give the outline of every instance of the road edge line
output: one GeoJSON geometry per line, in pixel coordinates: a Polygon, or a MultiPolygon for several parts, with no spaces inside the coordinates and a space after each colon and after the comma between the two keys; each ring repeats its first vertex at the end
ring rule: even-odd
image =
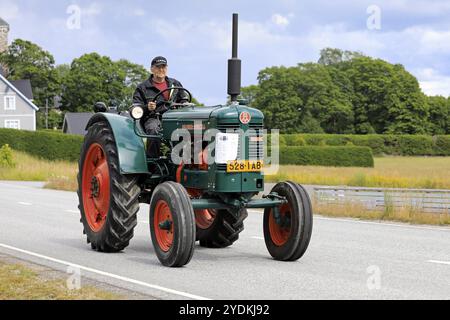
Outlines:
{"type": "Polygon", "coordinates": [[[36,253],[26,250],[11,246],[0,243],[0,247],[25,254],[56,263],[60,264],[74,267],[89,272],[112,278],[122,281],[131,283],[145,287],[162,291],[168,293],[189,298],[196,300],[211,300],[211,299],[176,290],[156,285],[151,284],[141,281],[121,276],[103,271],[80,265],[66,261],[50,257],[40,254],[36,253]]]}

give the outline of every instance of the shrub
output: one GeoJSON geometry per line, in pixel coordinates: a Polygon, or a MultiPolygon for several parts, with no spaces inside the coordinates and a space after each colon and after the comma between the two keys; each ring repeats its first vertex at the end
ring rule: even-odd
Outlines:
{"type": "Polygon", "coordinates": [[[399,135],[395,136],[398,142],[397,144],[398,148],[396,151],[399,155],[409,156],[416,155],[433,155],[433,144],[431,136],[421,135],[399,135]]]}
{"type": "Polygon", "coordinates": [[[434,137],[433,138],[433,150],[435,155],[448,156],[450,156],[450,135],[439,135],[434,137]]]}
{"type": "MultiPolygon", "coordinates": [[[[287,144],[286,140],[286,135],[284,135],[280,134],[279,137],[279,146],[286,146],[287,144]]],[[[267,134],[267,145],[270,146],[271,146],[272,136],[272,134],[267,134]]]]}
{"type": "Polygon", "coordinates": [[[348,167],[374,167],[374,160],[372,154],[371,149],[367,147],[342,147],[328,146],[324,147],[312,146],[288,146],[280,148],[280,164],[287,165],[310,165],[325,166],[348,167]]]}
{"type": "Polygon", "coordinates": [[[298,134],[286,134],[288,135],[284,135],[285,141],[287,146],[302,146],[306,145],[306,142],[303,136],[304,135],[298,134]]]}
{"type": "Polygon", "coordinates": [[[7,168],[11,168],[15,167],[15,163],[13,159],[13,153],[11,148],[7,143],[0,148],[0,167],[7,168]]]}
{"type": "Polygon", "coordinates": [[[381,155],[385,154],[392,155],[412,156],[433,155],[450,155],[450,136],[439,136],[433,137],[425,135],[380,135],[376,134],[362,135],[319,134],[291,134],[287,135],[281,135],[286,138],[287,146],[352,146],[350,145],[370,147],[374,155],[381,155]]]}
{"type": "Polygon", "coordinates": [[[81,147],[84,138],[81,136],[69,135],[58,132],[47,132],[39,131],[35,132],[10,129],[0,129],[0,145],[5,144],[9,144],[13,149],[25,152],[43,159],[52,160],[56,160],[77,161],[79,158],[81,147]]]}

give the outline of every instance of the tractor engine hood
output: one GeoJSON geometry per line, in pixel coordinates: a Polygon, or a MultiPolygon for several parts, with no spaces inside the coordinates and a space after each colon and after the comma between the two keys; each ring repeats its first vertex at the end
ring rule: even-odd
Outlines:
{"type": "Polygon", "coordinates": [[[250,123],[263,123],[264,116],[262,112],[256,109],[243,105],[228,105],[224,106],[204,107],[186,107],[182,109],[168,111],[162,116],[163,122],[167,122],[171,123],[175,122],[180,123],[193,123],[193,121],[209,121],[214,120],[218,123],[239,123],[239,119],[242,112],[248,112],[251,118],[250,123]]]}

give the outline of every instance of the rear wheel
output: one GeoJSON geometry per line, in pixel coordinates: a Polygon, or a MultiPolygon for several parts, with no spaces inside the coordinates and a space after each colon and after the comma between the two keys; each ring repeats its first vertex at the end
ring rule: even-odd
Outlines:
{"type": "Polygon", "coordinates": [[[206,213],[196,211],[197,233],[197,239],[200,240],[200,246],[211,248],[224,248],[230,246],[239,239],[239,235],[244,229],[244,224],[243,222],[248,215],[247,209],[242,209],[238,212],[237,216],[229,212],[225,209],[208,209],[206,213]],[[212,220],[208,218],[212,216],[212,220]]]}
{"type": "Polygon", "coordinates": [[[137,223],[136,215],[139,209],[138,199],[140,192],[137,175],[124,175],[120,173],[117,149],[112,131],[106,122],[97,122],[90,127],[84,141],[79,162],[78,187],[79,206],[84,232],[87,236],[87,241],[94,250],[106,252],[115,252],[120,251],[127,247],[134,234],[134,228],[137,223]]]}
{"type": "Polygon", "coordinates": [[[196,232],[195,227],[195,220],[193,207],[187,191],[181,184],[173,182],[166,182],[157,186],[154,191],[150,204],[150,228],[153,245],[158,258],[163,265],[170,267],[180,267],[187,264],[191,260],[194,250],[196,232]]]}
{"type": "Polygon", "coordinates": [[[278,207],[278,215],[275,213],[273,208],[266,208],[264,212],[264,221],[263,226],[266,246],[271,256],[277,260],[288,261],[294,261],[299,259],[305,252],[309,244],[312,233],[313,218],[311,204],[309,197],[305,189],[301,186],[295,183],[289,182],[280,182],[271,190],[279,195],[286,197],[288,202],[278,207]]]}

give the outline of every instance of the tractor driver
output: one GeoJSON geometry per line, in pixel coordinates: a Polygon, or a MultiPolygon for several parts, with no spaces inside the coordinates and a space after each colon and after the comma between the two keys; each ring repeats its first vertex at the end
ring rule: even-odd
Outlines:
{"type": "MultiPolygon", "coordinates": [[[[144,105],[144,115],[141,120],[141,124],[148,135],[156,135],[160,132],[161,128],[160,116],[168,110],[168,106],[160,102],[171,100],[174,96],[173,102],[180,103],[188,102],[189,98],[187,93],[182,90],[170,90],[161,95],[156,102],[152,101],[157,94],[166,89],[172,87],[182,87],[181,83],[175,79],[167,77],[168,69],[167,59],[161,56],[153,58],[151,65],[151,76],[137,87],[133,96],[133,104],[139,104],[144,105]]],[[[147,155],[151,158],[155,158],[159,157],[161,143],[159,139],[149,137],[147,145],[147,155]]]]}

